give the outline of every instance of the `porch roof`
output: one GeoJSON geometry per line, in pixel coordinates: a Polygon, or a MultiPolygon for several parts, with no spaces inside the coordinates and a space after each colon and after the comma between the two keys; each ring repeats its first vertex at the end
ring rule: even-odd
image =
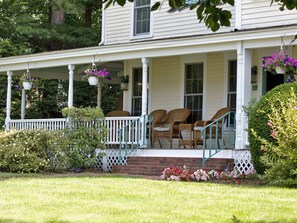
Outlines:
{"type": "Polygon", "coordinates": [[[102,62],[121,61],[130,59],[134,59],[146,57],[155,57],[181,55],[211,52],[237,50],[237,41],[244,41],[245,48],[259,48],[277,46],[280,44],[279,36],[286,34],[286,39],[289,43],[297,33],[296,29],[297,25],[292,26],[277,27],[258,30],[242,30],[235,32],[208,35],[192,37],[167,39],[155,41],[140,42],[136,42],[124,44],[110,45],[74,49],[70,50],[55,51],[35,54],[3,58],[0,58],[0,75],[9,70],[16,71],[27,69],[27,63],[30,62],[30,67],[35,69],[65,66],[71,64],[87,64],[93,60],[93,56],[96,55],[96,59],[102,62]]]}

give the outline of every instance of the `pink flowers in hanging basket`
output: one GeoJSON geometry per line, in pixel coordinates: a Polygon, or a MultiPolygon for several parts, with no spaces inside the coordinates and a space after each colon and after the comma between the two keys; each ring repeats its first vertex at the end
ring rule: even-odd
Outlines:
{"type": "Polygon", "coordinates": [[[282,70],[287,74],[296,74],[297,72],[297,60],[291,57],[288,57],[288,53],[286,52],[283,54],[275,52],[272,56],[263,58],[263,65],[262,65],[265,69],[266,70],[274,74],[279,73],[276,71],[280,70],[282,70]]]}
{"type": "Polygon", "coordinates": [[[102,70],[94,68],[92,69],[88,69],[84,71],[83,71],[82,75],[83,79],[90,77],[94,77],[103,78],[107,78],[109,80],[111,79],[109,75],[109,73],[106,68],[103,68],[102,70]]]}

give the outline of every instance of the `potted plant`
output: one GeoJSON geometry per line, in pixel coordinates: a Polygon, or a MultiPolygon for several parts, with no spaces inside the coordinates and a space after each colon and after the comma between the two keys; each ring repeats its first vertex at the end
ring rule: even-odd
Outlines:
{"type": "Polygon", "coordinates": [[[28,71],[24,73],[20,78],[20,82],[21,82],[24,89],[26,90],[30,90],[32,87],[32,80],[33,80],[30,74],[29,70],[26,70],[28,71]]]}
{"type": "Polygon", "coordinates": [[[87,79],[90,85],[97,85],[99,80],[105,78],[107,78],[109,80],[111,79],[109,75],[109,73],[106,68],[105,68],[101,70],[96,68],[97,67],[93,64],[92,68],[86,69],[88,70],[83,71],[82,76],[83,79],[87,79]]]}
{"type": "Polygon", "coordinates": [[[296,74],[297,68],[297,62],[294,58],[290,57],[288,57],[288,53],[286,51],[285,54],[275,53],[271,56],[269,57],[263,58],[263,67],[267,70],[272,73],[283,74],[296,74]]]}
{"type": "Polygon", "coordinates": [[[128,75],[125,75],[120,77],[121,79],[121,89],[124,90],[128,90],[129,76],[128,75]]]}

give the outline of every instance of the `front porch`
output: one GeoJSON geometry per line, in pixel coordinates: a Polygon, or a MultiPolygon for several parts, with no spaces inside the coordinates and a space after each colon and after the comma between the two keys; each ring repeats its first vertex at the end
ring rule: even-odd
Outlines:
{"type": "MultiPolygon", "coordinates": [[[[235,152],[245,154],[249,144],[247,134],[247,119],[242,106],[247,106],[252,98],[258,99],[271,87],[268,83],[269,76],[262,68],[262,58],[269,55],[278,50],[280,41],[279,36],[286,31],[272,29],[267,37],[267,30],[254,32],[241,32],[210,36],[200,36],[177,39],[163,40],[148,43],[143,42],[124,44],[117,46],[105,46],[57,52],[44,53],[39,55],[30,55],[0,59],[0,73],[6,72],[7,80],[6,129],[43,129],[52,131],[65,129],[66,125],[66,119],[25,119],[25,107],[23,103],[20,120],[11,120],[12,75],[19,75],[28,68],[28,61],[30,61],[31,75],[42,78],[69,79],[68,98],[68,107],[71,108],[75,99],[73,92],[73,80],[78,79],[83,69],[92,62],[108,64],[115,67],[113,82],[119,84],[119,77],[124,74],[129,76],[128,90],[123,90],[123,104],[122,109],[130,112],[131,116],[127,117],[107,117],[103,120],[109,131],[109,135],[106,141],[111,150],[116,151],[118,159],[122,160],[133,155],[153,156],[181,157],[185,155],[189,157],[207,158],[209,151],[220,152],[213,156],[221,158],[236,158],[235,152]],[[149,139],[146,135],[147,122],[149,113],[157,109],[163,109],[167,111],[177,108],[188,108],[192,112],[186,123],[193,123],[198,120],[209,120],[221,107],[228,107],[236,114],[231,124],[236,127],[236,131],[232,130],[233,134],[231,138],[232,146],[225,147],[222,151],[218,148],[215,137],[197,148],[193,149],[180,149],[176,139],[173,140],[173,149],[169,149],[166,140],[162,141],[163,149],[158,148],[150,149],[149,139]],[[251,68],[256,66],[256,78],[252,75],[251,68]],[[137,148],[130,155],[128,151],[132,148],[137,148]],[[134,122],[134,127],[125,128],[134,122]],[[94,62],[94,55],[97,55],[98,60],[94,62]],[[140,119],[145,116],[146,121],[140,119]]],[[[288,26],[287,30],[292,32],[284,38],[284,42],[290,42],[295,33],[288,26]]],[[[294,47],[288,47],[289,54],[295,55],[294,47]]],[[[98,105],[100,106],[100,88],[98,84],[98,105]]],[[[224,136],[220,141],[227,141],[228,136],[224,136]]],[[[250,162],[250,157],[243,162],[250,162]]]]}

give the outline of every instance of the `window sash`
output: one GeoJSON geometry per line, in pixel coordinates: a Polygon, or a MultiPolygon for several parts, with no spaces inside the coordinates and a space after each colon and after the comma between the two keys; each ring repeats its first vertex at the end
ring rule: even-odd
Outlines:
{"type": "Polygon", "coordinates": [[[185,87],[184,100],[184,104],[185,108],[187,108],[191,110],[191,114],[187,121],[190,123],[194,123],[195,121],[202,120],[203,102],[203,72],[204,74],[203,67],[203,63],[195,63],[191,64],[186,64],[185,67],[185,87]]]}
{"type": "MultiPolygon", "coordinates": [[[[230,111],[235,112],[236,112],[236,97],[237,79],[237,61],[235,60],[230,60],[228,64],[228,83],[227,104],[230,109],[230,111]]],[[[235,122],[235,118],[232,114],[230,122],[231,126],[234,126],[235,122]]]]}
{"type": "Polygon", "coordinates": [[[150,33],[150,1],[148,0],[136,0],[134,6],[134,35],[145,34],[150,33]]]}
{"type": "MultiPolygon", "coordinates": [[[[132,91],[132,116],[140,116],[142,112],[142,68],[133,68],[132,75],[133,86],[132,91]]],[[[149,79],[149,75],[148,76],[148,81],[149,79]]],[[[149,92],[147,95],[149,96],[149,92]]],[[[149,73],[149,69],[148,72],[149,73]]]]}

